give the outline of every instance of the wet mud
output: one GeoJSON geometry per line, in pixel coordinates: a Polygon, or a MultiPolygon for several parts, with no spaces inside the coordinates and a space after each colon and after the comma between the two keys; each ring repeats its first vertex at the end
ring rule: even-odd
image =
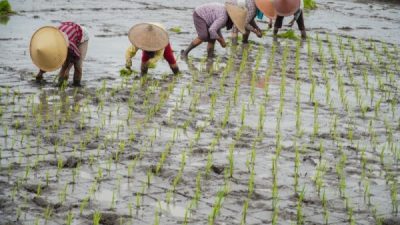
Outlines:
{"type": "MultiPolygon", "coordinates": [[[[259,22],[266,34],[261,40],[252,35],[249,44],[216,49],[216,58],[205,59],[205,44],[194,50],[187,61],[177,59],[182,73],[174,77],[165,61],[161,61],[146,77],[120,76],[119,71],[124,65],[124,51],[130,44],[125,34],[132,24],[143,21],[157,21],[165,24],[168,29],[180,26],[180,33],[169,32],[172,46],[178,59],[180,50],[186,47],[195,36],[191,15],[194,7],[207,1],[121,1],[110,3],[99,1],[79,1],[69,5],[62,1],[10,1],[16,13],[5,25],[0,25],[0,46],[4,53],[0,58],[0,224],[281,224],[398,224],[400,125],[399,59],[400,5],[392,1],[318,1],[318,9],[306,12],[305,18],[309,39],[305,41],[279,39],[274,41],[265,23],[259,22]],[[70,85],[63,89],[55,87],[57,72],[46,74],[44,84],[35,84],[34,77],[36,70],[29,57],[29,38],[38,27],[71,19],[85,25],[91,33],[87,58],[84,64],[83,87],[77,88],[70,85]]],[[[135,56],[134,67],[139,68],[139,56],[135,56]]],[[[230,33],[223,31],[227,40],[230,33]]]]}

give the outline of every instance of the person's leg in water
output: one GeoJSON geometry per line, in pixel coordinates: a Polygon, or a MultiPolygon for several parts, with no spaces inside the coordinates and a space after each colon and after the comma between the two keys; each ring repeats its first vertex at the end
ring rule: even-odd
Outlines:
{"type": "Polygon", "coordinates": [[[283,16],[279,16],[279,14],[276,19],[274,25],[274,27],[273,34],[275,38],[279,30],[282,26],[283,21],[284,17],[283,16]]]}
{"type": "Polygon", "coordinates": [[[81,55],[79,59],[80,60],[75,61],[74,64],[74,70],[73,85],[76,86],[80,86],[80,84],[82,76],[82,68],[83,60],[85,59],[88,46],[88,41],[84,41],[86,42],[81,43],[78,48],[79,48],[81,55]]]}
{"type": "Polygon", "coordinates": [[[248,42],[249,37],[250,33],[250,31],[246,30],[245,34],[243,34],[242,41],[243,44],[247,44],[248,42]]]}
{"type": "Polygon", "coordinates": [[[208,41],[207,50],[207,57],[210,58],[214,57],[214,51],[215,41],[217,40],[210,40],[208,41]]]}
{"type": "Polygon", "coordinates": [[[59,73],[58,84],[56,85],[61,86],[65,83],[63,82],[67,82],[69,77],[69,72],[71,68],[71,67],[75,64],[71,62],[69,54],[67,58],[67,59],[61,68],[60,72],[59,73]]]}
{"type": "Polygon", "coordinates": [[[38,73],[35,78],[37,83],[39,83],[43,82],[43,74],[47,71],[44,71],[40,69],[38,73]]]}
{"type": "Polygon", "coordinates": [[[193,14],[193,21],[198,35],[190,44],[186,49],[181,51],[181,57],[183,58],[187,58],[190,51],[200,45],[203,41],[207,41],[209,38],[207,23],[195,12],[193,14]]]}
{"type": "Polygon", "coordinates": [[[233,45],[237,45],[238,39],[238,28],[237,30],[236,26],[233,26],[231,34],[232,43],[233,45]]]}
{"type": "Polygon", "coordinates": [[[187,58],[190,51],[198,46],[203,42],[201,38],[200,37],[196,37],[190,44],[186,49],[181,51],[181,55],[183,58],[187,58]]]}
{"type": "Polygon", "coordinates": [[[169,64],[170,67],[172,71],[175,75],[179,73],[179,68],[176,62],[175,56],[174,56],[172,48],[170,44],[169,44],[165,47],[164,51],[164,55],[163,53],[164,58],[169,64]]]}
{"type": "Polygon", "coordinates": [[[304,23],[303,10],[300,10],[300,14],[299,14],[297,19],[296,20],[299,30],[300,30],[302,39],[306,39],[307,37],[304,23]]]}
{"type": "Polygon", "coordinates": [[[148,72],[149,65],[147,64],[149,64],[149,60],[155,56],[155,52],[150,51],[146,51],[142,50],[141,68],[141,72],[140,75],[143,76],[147,74],[148,72]]]}

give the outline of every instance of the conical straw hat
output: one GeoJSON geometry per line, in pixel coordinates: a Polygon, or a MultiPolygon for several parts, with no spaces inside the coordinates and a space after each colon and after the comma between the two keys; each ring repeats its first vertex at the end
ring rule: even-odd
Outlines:
{"type": "Polygon", "coordinates": [[[273,3],[273,4],[278,15],[283,16],[290,16],[294,14],[300,7],[301,2],[299,1],[301,0],[274,0],[273,3]]]}
{"type": "Polygon", "coordinates": [[[257,7],[260,11],[264,13],[264,15],[270,19],[275,20],[277,15],[277,13],[273,5],[272,0],[255,0],[255,3],[257,7]]]}
{"type": "Polygon", "coordinates": [[[245,26],[247,14],[247,9],[230,3],[225,3],[225,6],[228,13],[232,21],[241,33],[245,33],[245,26]]]}
{"type": "Polygon", "coordinates": [[[129,31],[128,36],[131,43],[135,46],[143,50],[148,51],[157,51],[164,48],[168,45],[169,41],[169,37],[167,32],[159,25],[155,25],[154,23],[141,23],[133,26],[129,31]]]}
{"type": "Polygon", "coordinates": [[[33,35],[31,39],[30,46],[30,55],[32,60],[34,64],[42,70],[48,72],[54,71],[62,66],[65,61],[67,57],[69,44],[63,33],[55,27],[50,26],[46,26],[37,30],[33,35]]]}

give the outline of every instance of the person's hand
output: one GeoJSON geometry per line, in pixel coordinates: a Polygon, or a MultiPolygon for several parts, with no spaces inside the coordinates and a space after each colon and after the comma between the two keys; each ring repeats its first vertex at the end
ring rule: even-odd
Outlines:
{"type": "Polygon", "coordinates": [[[221,37],[217,39],[220,44],[222,48],[225,48],[227,44],[226,44],[225,40],[221,37]]]}
{"type": "Polygon", "coordinates": [[[261,38],[262,36],[262,31],[259,29],[255,29],[254,33],[256,34],[258,38],[261,38]]]}

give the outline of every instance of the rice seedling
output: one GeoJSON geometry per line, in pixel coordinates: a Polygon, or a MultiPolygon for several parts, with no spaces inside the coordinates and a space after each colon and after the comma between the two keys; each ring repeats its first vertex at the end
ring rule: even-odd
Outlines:
{"type": "Polygon", "coordinates": [[[301,38],[297,37],[299,36],[295,34],[294,30],[291,29],[287,31],[282,33],[277,34],[277,37],[280,38],[288,39],[293,40],[298,40],[301,38]]]}
{"type": "Polygon", "coordinates": [[[297,200],[296,217],[297,221],[297,225],[305,224],[304,223],[304,216],[302,207],[302,203],[304,198],[305,192],[305,187],[303,186],[302,190],[299,194],[299,198],[297,200]]]}
{"type": "Polygon", "coordinates": [[[90,198],[91,197],[87,196],[83,198],[80,205],[80,212],[79,210],[81,217],[86,207],[88,206],[90,198]]]}
{"type": "MultiPolygon", "coordinates": [[[[154,225],[158,225],[160,224],[159,211],[159,207],[157,207],[159,206],[155,207],[154,220],[154,225]]],[[[160,208],[161,210],[161,207],[160,208]]]]}
{"type": "Polygon", "coordinates": [[[262,104],[259,109],[259,114],[258,125],[257,129],[259,135],[260,134],[263,132],[265,120],[266,119],[265,116],[265,108],[262,104]]]}
{"type": "Polygon", "coordinates": [[[72,225],[73,223],[73,214],[71,210],[70,210],[67,215],[66,221],[66,225],[72,225]]]}
{"type": "Polygon", "coordinates": [[[44,211],[45,224],[47,224],[48,221],[53,214],[53,208],[52,210],[51,206],[47,206],[44,211]]]}
{"type": "Polygon", "coordinates": [[[393,180],[392,184],[390,186],[391,201],[392,205],[392,212],[396,214],[398,213],[399,204],[398,201],[398,185],[396,180],[393,180]]]}
{"type": "Polygon", "coordinates": [[[245,225],[246,223],[247,214],[248,204],[248,199],[246,199],[243,205],[243,206],[242,214],[241,225],[245,225]]]}
{"type": "Polygon", "coordinates": [[[93,225],[100,225],[101,216],[101,212],[96,210],[93,215],[93,225]]]}
{"type": "Polygon", "coordinates": [[[318,114],[318,102],[314,102],[314,117],[313,128],[312,141],[313,143],[318,134],[319,129],[318,114]]]}
{"type": "Polygon", "coordinates": [[[218,215],[219,215],[222,205],[223,202],[225,197],[225,192],[223,191],[218,191],[217,196],[214,203],[212,210],[212,211],[208,217],[208,224],[211,225],[215,223],[215,220],[218,215]]]}

